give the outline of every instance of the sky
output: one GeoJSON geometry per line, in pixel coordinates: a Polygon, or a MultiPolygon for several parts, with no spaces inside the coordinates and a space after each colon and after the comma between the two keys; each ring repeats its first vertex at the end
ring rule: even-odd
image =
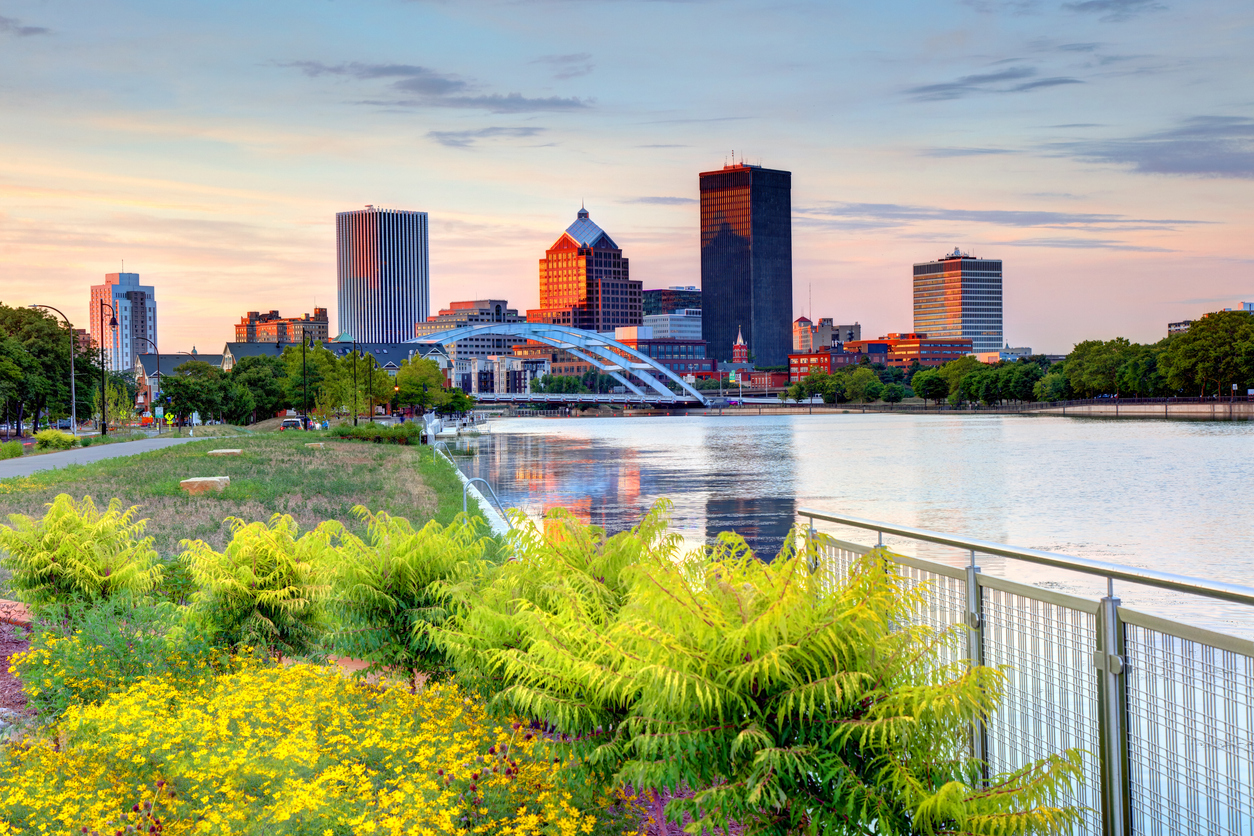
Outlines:
{"type": "Polygon", "coordinates": [[[285,317],[328,306],[335,330],[335,213],[369,205],[429,212],[432,313],[456,299],[504,298],[521,311],[538,304],[538,262],[583,205],[623,249],[644,288],[699,284],[697,174],[739,160],[793,172],[794,313],[861,323],[865,337],[912,330],[911,265],[960,249],[1004,261],[1005,338],[1012,345],[1061,354],[1083,339],[1159,340],[1170,322],[1254,299],[1254,5],[1247,0],[983,0],[916,2],[629,0],[321,0],[212,3],[0,0],[0,303],[57,305],[78,325],[87,318],[89,286],[123,267],[156,287],[162,349],[218,352],[246,311],[279,309],[285,317]]]}

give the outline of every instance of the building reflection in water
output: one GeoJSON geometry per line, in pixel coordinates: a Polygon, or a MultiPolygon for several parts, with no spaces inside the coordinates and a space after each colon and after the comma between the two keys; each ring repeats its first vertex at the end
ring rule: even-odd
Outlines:
{"type": "Polygon", "coordinates": [[[669,425],[675,432],[659,434],[648,443],[619,444],[614,437],[590,438],[582,434],[561,435],[551,432],[501,432],[461,441],[457,448],[469,455],[458,460],[465,474],[487,479],[507,507],[517,507],[536,520],[555,507],[566,508],[580,521],[601,526],[613,534],[634,526],[659,498],[673,501],[673,527],[693,548],[712,541],[720,531],[737,531],[756,552],[772,558],[781,547],[795,519],[793,444],[792,431],[785,427],[765,436],[751,426],[736,426],[728,422],[713,426],[684,422],[669,425]]]}

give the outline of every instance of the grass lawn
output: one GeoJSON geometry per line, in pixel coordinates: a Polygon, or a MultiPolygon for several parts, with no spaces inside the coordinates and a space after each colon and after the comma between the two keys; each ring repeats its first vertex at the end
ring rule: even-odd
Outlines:
{"type": "MultiPolygon", "coordinates": [[[[290,514],[304,531],[329,518],[340,521],[357,533],[363,530],[350,510],[358,504],[407,518],[418,527],[431,519],[447,524],[461,509],[462,486],[454,470],[441,458],[434,458],[430,448],[340,441],[316,433],[260,433],[243,437],[195,442],[149,453],[37,473],[31,476],[0,480],[0,523],[14,512],[40,518],[55,495],[66,492],[78,500],[88,494],[102,507],[116,496],[127,506],[139,505],[156,549],[164,556],[178,554],[181,539],[202,539],[219,549],[230,537],[224,518],[235,515],[248,521],[267,520],[274,513],[290,514]],[[231,484],[223,493],[190,497],[179,490],[179,480],[200,476],[230,476],[231,484]],[[207,451],[226,447],[243,449],[243,456],[209,457],[207,451]],[[325,443],[321,450],[304,446],[311,440],[325,443]]],[[[472,498],[471,513],[481,513],[472,498]]]]}

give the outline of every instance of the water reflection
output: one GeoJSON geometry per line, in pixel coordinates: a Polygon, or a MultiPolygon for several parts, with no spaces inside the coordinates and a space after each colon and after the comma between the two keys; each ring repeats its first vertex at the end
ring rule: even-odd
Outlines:
{"type": "MultiPolygon", "coordinates": [[[[1254,517],[1254,424],[1086,420],[1033,416],[918,416],[849,414],[814,416],[587,419],[511,419],[492,422],[490,434],[463,443],[479,453],[462,464],[465,472],[488,479],[506,504],[537,518],[554,505],[570,508],[580,519],[618,531],[631,526],[660,497],[674,501],[675,528],[693,545],[705,543],[721,530],[738,530],[760,554],[774,555],[801,507],[809,507],[1039,549],[1254,586],[1254,537],[1247,522],[1254,517]]],[[[1116,589],[1127,605],[1254,636],[1254,612],[1123,584],[1116,589]]],[[[983,571],[1088,597],[1104,593],[1102,580],[1018,562],[982,557],[983,571]]],[[[927,544],[901,544],[901,551],[962,566],[967,554],[927,544]]],[[[874,543],[874,534],[844,530],[844,539],[874,543]]]]}

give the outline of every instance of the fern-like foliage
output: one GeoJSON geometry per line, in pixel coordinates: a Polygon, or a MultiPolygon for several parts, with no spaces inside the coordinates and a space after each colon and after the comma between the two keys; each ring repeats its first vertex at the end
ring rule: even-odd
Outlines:
{"type": "Polygon", "coordinates": [[[450,672],[446,653],[432,635],[448,620],[450,592],[464,579],[473,576],[488,547],[475,520],[462,514],[446,527],[432,520],[417,531],[407,520],[357,506],[354,511],[367,525],[366,540],[342,531],[332,559],[322,564],[331,591],[329,604],[341,623],[334,640],[338,650],[371,663],[369,670],[388,669],[402,673],[415,691],[419,672],[438,679],[450,672]]]}
{"type": "Polygon", "coordinates": [[[910,624],[926,590],[908,584],[883,549],[868,554],[836,585],[827,573],[816,572],[817,555],[790,545],[770,564],[755,557],[741,538],[725,533],[711,549],[681,556],[675,539],[666,533],[666,506],[658,506],[635,531],[609,538],[562,515],[551,517],[545,532],[526,526],[514,541],[517,562],[508,564],[477,594],[453,638],[459,664],[482,667],[500,682],[502,699],[523,715],[548,721],[571,742],[576,757],[637,787],[696,790],[669,803],[668,814],[694,834],[740,827],[753,834],[1028,834],[1061,832],[1079,818],[1064,802],[1064,792],[1079,775],[1079,755],[1062,752],[1015,773],[981,781],[983,766],[967,754],[971,722],[988,717],[1001,699],[1003,672],[947,661],[963,627],[940,631],[910,624]]]}
{"type": "Polygon", "coordinates": [[[301,537],[296,523],[290,516],[275,514],[268,523],[228,518],[234,532],[231,540],[220,553],[203,541],[182,541],[185,550],[181,556],[198,588],[188,611],[192,624],[211,635],[216,643],[232,647],[243,645],[267,649],[276,656],[305,654],[315,649],[319,635],[326,625],[325,599],[328,588],[321,582],[318,566],[331,558],[331,539],[341,530],[336,522],[326,522],[301,537]]]}
{"type": "Polygon", "coordinates": [[[678,556],[683,539],[667,532],[669,504],[662,501],[631,530],[608,537],[601,527],[584,525],[563,509],[553,509],[539,526],[519,513],[514,515],[510,543],[514,558],[498,567],[484,565],[477,582],[463,586],[458,615],[439,636],[452,657],[462,683],[525,716],[545,722],[572,737],[583,758],[610,775],[622,760],[615,734],[630,709],[630,700],[617,695],[603,700],[604,679],[622,676],[611,668],[604,636],[616,621],[630,590],[629,574],[637,565],[669,562],[678,556]]]}
{"type": "Polygon", "coordinates": [[[11,526],[0,526],[0,547],[5,553],[0,561],[12,574],[11,588],[37,615],[61,617],[75,598],[90,602],[107,599],[120,592],[147,594],[161,581],[162,571],[151,537],[142,537],[147,520],[137,519],[138,506],[123,510],[120,501],[114,498],[102,512],[89,495],[80,502],[62,493],[48,504],[45,516],[38,520],[22,515],[9,515],[11,526]]]}

